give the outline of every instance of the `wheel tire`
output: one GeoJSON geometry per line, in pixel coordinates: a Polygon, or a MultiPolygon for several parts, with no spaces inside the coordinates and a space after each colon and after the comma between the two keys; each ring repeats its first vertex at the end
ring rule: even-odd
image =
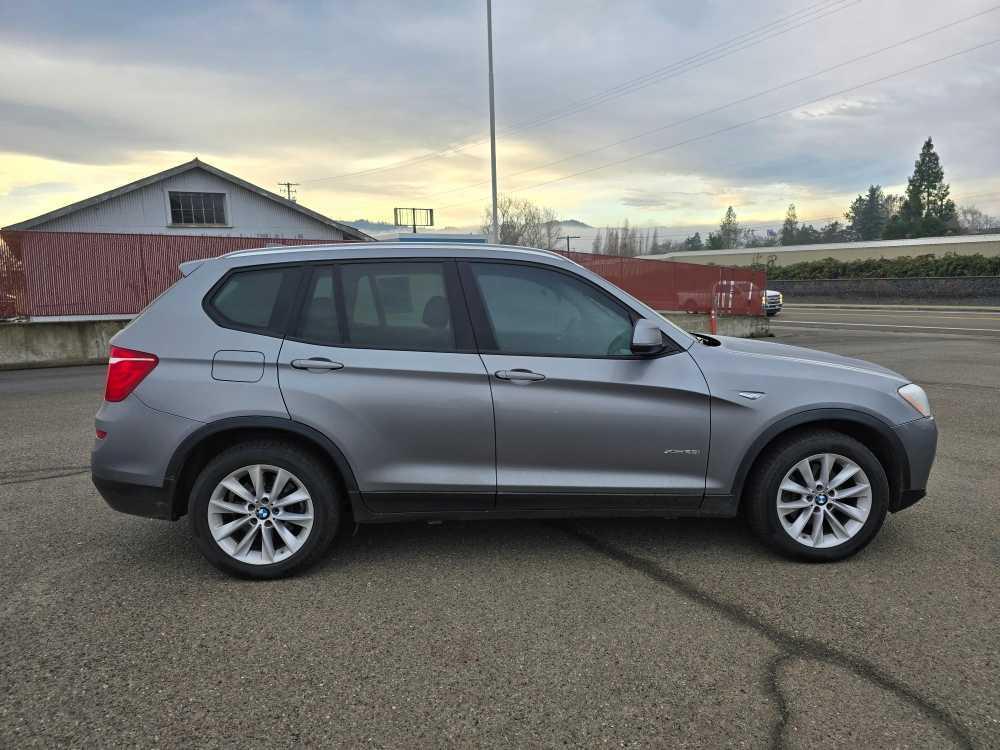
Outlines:
{"type": "MultiPolygon", "coordinates": [[[[267,440],[242,443],[229,448],[208,462],[196,479],[190,495],[188,515],[197,546],[205,558],[219,569],[236,576],[257,579],[274,579],[300,571],[313,564],[329,549],[339,528],[341,515],[341,503],[335,479],[329,470],[310,453],[288,443],[267,440]],[[254,564],[237,560],[221,547],[214,537],[209,523],[209,503],[218,485],[231,474],[246,466],[265,465],[287,470],[309,494],[312,505],[312,523],[303,545],[285,558],[275,562],[254,564]]],[[[274,514],[271,521],[280,517],[274,514]]]]}
{"type": "Polygon", "coordinates": [[[787,556],[814,562],[831,562],[847,558],[865,547],[875,536],[883,524],[888,510],[889,486],[884,468],[874,454],[858,440],[844,434],[830,430],[813,430],[800,433],[767,448],[755,467],[744,496],[745,516],[755,534],[768,545],[787,556]],[[778,511],[779,489],[786,475],[796,464],[809,457],[825,453],[838,454],[857,464],[867,477],[870,488],[871,505],[867,517],[859,529],[847,541],[828,547],[811,547],[797,541],[783,528],[778,511]]]}

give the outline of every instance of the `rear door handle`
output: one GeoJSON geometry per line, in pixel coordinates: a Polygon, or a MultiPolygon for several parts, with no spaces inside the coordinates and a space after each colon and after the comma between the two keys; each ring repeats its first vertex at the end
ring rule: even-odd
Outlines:
{"type": "Polygon", "coordinates": [[[501,370],[495,372],[495,376],[500,379],[518,382],[529,382],[546,380],[543,374],[534,372],[526,369],[519,369],[501,370]]]}
{"type": "Polygon", "coordinates": [[[296,369],[317,372],[333,371],[341,369],[345,366],[341,363],[332,361],[326,358],[315,357],[317,358],[299,359],[291,360],[291,366],[296,369]]]}

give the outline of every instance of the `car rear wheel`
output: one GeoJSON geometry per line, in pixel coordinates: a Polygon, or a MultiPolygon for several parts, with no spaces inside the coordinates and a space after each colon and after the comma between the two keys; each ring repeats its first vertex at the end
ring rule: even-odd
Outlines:
{"type": "Polygon", "coordinates": [[[748,520],[757,535],[783,553],[806,560],[831,561],[845,558],[857,552],[872,540],[883,524],[888,508],[889,488],[885,471],[875,455],[855,438],[834,431],[818,430],[800,434],[769,449],[756,468],[745,499],[748,520]]]}
{"type": "Polygon", "coordinates": [[[192,489],[189,516],[199,549],[212,564],[229,573],[252,578],[274,578],[290,574],[311,564],[329,548],[339,525],[339,499],[336,495],[334,478],[312,455],[288,444],[267,441],[242,444],[229,449],[210,461],[201,472],[192,489]]]}

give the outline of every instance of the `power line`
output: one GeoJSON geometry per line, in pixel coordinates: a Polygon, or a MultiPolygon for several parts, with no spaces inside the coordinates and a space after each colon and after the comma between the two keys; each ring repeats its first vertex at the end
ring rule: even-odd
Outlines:
{"type": "MultiPolygon", "coordinates": [[[[577,102],[571,103],[569,107],[581,106],[606,95],[655,78],[684,64],[696,61],[703,56],[717,52],[737,43],[743,43],[763,31],[789,22],[796,16],[803,14],[821,13],[828,10],[834,6],[847,2],[847,0],[821,0],[821,1],[805,7],[788,15],[739,35],[700,52],[679,60],[640,76],[625,81],[577,102]]],[[[542,115],[539,120],[562,111],[564,108],[542,115]]],[[[862,0],[857,0],[849,4],[856,4],[862,0]]],[[[792,30],[786,28],[783,33],[792,30]]],[[[849,6],[836,9],[839,11],[849,6]]]]}
{"type": "MultiPolygon", "coordinates": [[[[617,98],[638,89],[624,89],[640,83],[640,88],[646,87],[645,79],[654,76],[660,76],[655,82],[659,82],[667,71],[680,75],[682,66],[699,63],[688,69],[693,69],[751,47],[858,4],[865,0],[823,0],[805,8],[710,47],[703,51],[646,74],[618,84],[578,102],[572,103],[562,110],[557,110],[537,118],[515,124],[501,131],[501,135],[507,135],[577,113],[580,107],[589,108],[608,99],[595,100],[600,97],[617,98]],[[707,61],[697,61],[704,56],[720,52],[737,42],[741,45],[707,61]],[[780,30],[772,28],[786,23],[804,13],[806,20],[799,19],[792,25],[780,30]],[[760,34],[769,29],[766,34],[760,34]]],[[[376,167],[324,177],[303,180],[303,184],[370,175],[414,165],[453,154],[484,143],[488,140],[481,138],[412,158],[376,167]]]]}
{"type": "MultiPolygon", "coordinates": [[[[870,58],[983,16],[1000,10],[1000,4],[977,13],[967,16],[823,69],[811,74],[754,93],[709,109],[601,146],[572,154],[534,167],[505,175],[511,178],[550,167],[589,155],[685,124],[701,117],[717,113],[726,109],[804,82],[866,59],[870,58]]],[[[453,188],[423,195],[428,198],[481,186],[489,181],[480,181],[453,188]]]]}
{"type": "MultiPolygon", "coordinates": [[[[987,42],[982,43],[882,76],[818,97],[700,135],[633,155],[511,191],[517,193],[544,187],[580,176],[634,161],[641,158],[660,153],[692,143],[702,141],[720,134],[733,131],[804,107],[903,75],[992,45],[1000,42],[1000,37],[987,42]]],[[[439,210],[473,203],[477,201],[465,201],[440,207],[439,210]]]]}
{"type": "Polygon", "coordinates": [[[649,80],[631,85],[622,84],[609,90],[606,95],[593,96],[582,104],[562,111],[549,117],[543,118],[527,125],[521,126],[517,130],[524,130],[584,111],[606,102],[676,77],[749,48],[830,15],[863,2],[863,0],[853,0],[847,4],[782,30],[755,39],[751,42],[686,65],[679,69],[664,68],[649,80]]]}

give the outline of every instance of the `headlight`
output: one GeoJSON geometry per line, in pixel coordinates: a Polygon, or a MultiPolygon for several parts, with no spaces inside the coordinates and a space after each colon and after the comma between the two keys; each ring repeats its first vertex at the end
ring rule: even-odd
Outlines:
{"type": "Polygon", "coordinates": [[[928,398],[924,390],[916,384],[911,383],[898,389],[899,395],[913,407],[917,411],[926,418],[932,415],[928,398]]]}
{"type": "Polygon", "coordinates": [[[783,303],[783,294],[781,293],[779,293],[779,303],[783,303]]]}

